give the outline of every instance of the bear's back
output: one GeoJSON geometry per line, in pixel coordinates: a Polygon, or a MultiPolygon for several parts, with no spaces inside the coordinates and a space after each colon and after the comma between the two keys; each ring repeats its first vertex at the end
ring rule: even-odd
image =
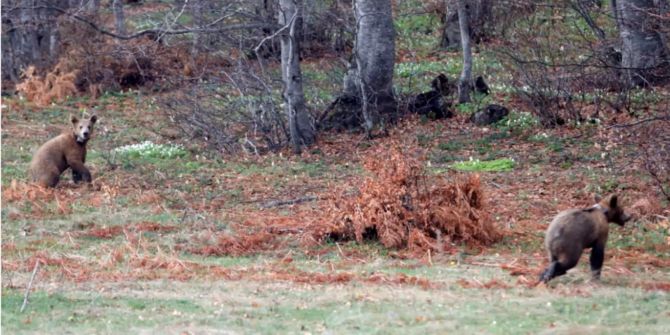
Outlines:
{"type": "Polygon", "coordinates": [[[569,209],[559,213],[552,221],[547,230],[545,238],[545,244],[550,250],[564,244],[569,245],[573,248],[586,248],[603,233],[602,229],[607,229],[608,225],[597,214],[596,210],[569,209]]]}
{"type": "Polygon", "coordinates": [[[79,150],[78,146],[74,140],[73,135],[68,132],[63,132],[58,136],[51,139],[42,145],[36,152],[30,164],[30,171],[33,179],[37,178],[42,174],[46,172],[52,173],[55,172],[61,173],[68,167],[67,162],[65,157],[68,150],[79,150]]]}

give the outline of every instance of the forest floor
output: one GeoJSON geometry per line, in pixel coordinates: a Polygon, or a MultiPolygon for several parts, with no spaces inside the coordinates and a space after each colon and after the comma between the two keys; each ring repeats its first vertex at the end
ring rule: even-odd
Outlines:
{"type": "Polygon", "coordinates": [[[2,102],[2,330],[8,333],[166,333],[170,334],[289,333],[548,333],[667,334],[670,330],[670,213],[651,179],[631,161],[635,149],[617,142],[605,125],[628,120],[609,120],[601,125],[589,124],[539,130],[531,124],[473,127],[463,113],[449,120],[428,121],[410,117],[392,130],[390,136],[366,141],[361,134],[321,134],[316,146],[299,156],[287,153],[230,157],[202,153],[197,145],[180,138],[172,142],[183,145],[179,155],[123,156],[112,149],[149,140],[161,144],[176,129],[154,108],[148,107],[151,99],[136,92],[104,96],[93,103],[83,98],[41,109],[13,97],[2,102]],[[413,254],[386,248],[374,240],[363,243],[328,241],[316,246],[303,244],[303,223],[322,212],[323,200],[271,207],[272,201],[329,196],[334,189],[355,191],[368,174],[361,161],[396,142],[408,152],[423,151],[429,173],[454,178],[466,173],[453,170],[454,161],[513,159],[513,167],[506,171],[472,172],[480,175],[490,216],[505,237],[490,247],[472,247],[455,243],[448,252],[413,254]],[[620,193],[625,205],[637,212],[634,220],[623,228],[612,226],[601,283],[589,281],[588,252],[574,270],[544,286],[533,285],[547,260],[541,244],[547,224],[560,209],[591,205],[593,194],[620,193]],[[26,170],[32,154],[41,143],[67,127],[68,114],[91,108],[95,103],[100,119],[90,144],[87,163],[95,179],[92,186],[74,186],[68,174],[54,190],[42,190],[26,184],[26,170]],[[25,312],[19,312],[36,263],[40,263],[25,312]]]}

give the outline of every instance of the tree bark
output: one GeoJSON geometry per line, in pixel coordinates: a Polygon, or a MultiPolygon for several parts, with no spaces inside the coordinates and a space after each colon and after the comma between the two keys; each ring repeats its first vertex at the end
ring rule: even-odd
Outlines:
{"type": "Polygon", "coordinates": [[[395,55],[395,31],[393,23],[391,0],[357,0],[355,4],[355,14],[357,22],[357,35],[355,52],[357,87],[360,93],[364,126],[369,135],[376,122],[380,121],[379,115],[390,115],[395,118],[397,111],[397,104],[393,92],[393,78],[395,55]]]}
{"type": "Polygon", "coordinates": [[[279,24],[283,26],[284,31],[281,36],[281,53],[282,77],[284,84],[284,91],[283,95],[285,103],[285,112],[289,121],[289,128],[291,144],[295,153],[300,153],[303,146],[308,146],[314,143],[315,139],[315,131],[313,123],[308,114],[305,103],[299,57],[299,48],[296,37],[297,23],[301,15],[302,7],[302,0],[280,0],[280,5],[278,17],[279,24]]]}
{"type": "Polygon", "coordinates": [[[119,35],[126,35],[125,24],[125,17],[123,9],[123,0],[113,0],[113,10],[115,21],[115,32],[119,35]]]}
{"type": "Polygon", "coordinates": [[[662,37],[660,28],[665,25],[667,28],[667,23],[658,20],[658,14],[662,6],[652,0],[616,0],[616,16],[618,20],[619,32],[622,44],[622,64],[624,76],[623,80],[629,85],[637,85],[642,86],[655,84],[663,81],[667,81],[670,74],[670,60],[668,56],[668,51],[662,37]]]}
{"type": "Polygon", "coordinates": [[[470,96],[472,77],[472,56],[470,42],[470,36],[466,4],[466,0],[458,0],[458,12],[463,58],[463,66],[459,81],[458,89],[459,93],[459,103],[463,103],[470,102],[470,96]]]}

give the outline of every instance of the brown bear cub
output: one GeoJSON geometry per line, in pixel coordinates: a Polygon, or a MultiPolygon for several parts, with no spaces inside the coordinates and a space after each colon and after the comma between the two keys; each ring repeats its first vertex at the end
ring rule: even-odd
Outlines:
{"type": "Polygon", "coordinates": [[[619,205],[617,195],[612,195],[609,199],[586,209],[572,209],[563,211],[556,216],[548,227],[545,238],[545,247],[548,252],[551,263],[547,269],[540,275],[540,281],[547,282],[553,278],[564,274],[570,269],[577,265],[584,249],[591,248],[590,263],[592,276],[595,280],[599,280],[604,257],[609,228],[608,223],[614,223],[623,226],[630,218],[619,205]]]}
{"type": "Polygon", "coordinates": [[[440,74],[431,82],[432,90],[427,92],[416,95],[411,101],[408,107],[411,112],[427,116],[432,119],[450,118],[454,115],[450,110],[451,103],[448,100],[449,94],[453,91],[446,75],[440,74]]]}
{"type": "Polygon", "coordinates": [[[61,174],[68,168],[72,169],[73,182],[77,183],[83,180],[89,183],[92,181],[91,174],[84,164],[86,157],[86,145],[93,131],[93,127],[97,120],[97,116],[93,115],[88,119],[79,120],[76,116],[71,116],[71,121],[73,128],[48,141],[39,148],[32,159],[29,170],[31,181],[43,187],[55,187],[59,180],[61,174]]]}

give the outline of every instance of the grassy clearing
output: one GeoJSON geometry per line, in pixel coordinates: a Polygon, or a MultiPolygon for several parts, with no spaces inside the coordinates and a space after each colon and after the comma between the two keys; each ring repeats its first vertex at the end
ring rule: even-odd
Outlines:
{"type": "MultiPolygon", "coordinates": [[[[5,289],[2,296],[3,330],[18,334],[71,331],[97,334],[116,333],[122,331],[180,333],[186,331],[200,333],[232,333],[252,330],[256,333],[322,333],[326,332],[372,334],[382,333],[403,334],[418,334],[437,332],[508,334],[549,332],[564,333],[587,331],[592,333],[625,334],[631,333],[662,334],[670,328],[667,310],[670,306],[665,293],[641,291],[611,284],[597,285],[562,281],[552,290],[541,288],[531,290],[515,288],[477,289],[463,287],[455,279],[461,277],[485,282],[503,275],[500,270],[465,266],[438,266],[413,268],[410,272],[439,280],[446,286],[441,290],[426,290],[419,287],[398,285],[371,285],[363,283],[316,285],[261,281],[173,282],[162,281],[115,284],[97,284],[95,291],[66,285],[51,293],[40,289],[32,295],[28,310],[23,314],[17,313],[23,298],[22,290],[5,289]]],[[[380,270],[380,261],[360,269],[360,271],[380,270]]],[[[381,260],[389,270],[397,271],[398,265],[381,260]]]]}

